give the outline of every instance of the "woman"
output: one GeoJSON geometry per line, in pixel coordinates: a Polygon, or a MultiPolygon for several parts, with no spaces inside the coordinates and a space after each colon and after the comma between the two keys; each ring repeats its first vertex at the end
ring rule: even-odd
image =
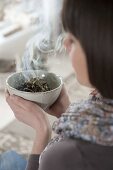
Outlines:
{"type": "Polygon", "coordinates": [[[51,128],[45,111],[33,103],[30,102],[15,96],[11,96],[7,93],[6,100],[14,112],[15,116],[21,121],[33,127],[36,131],[36,136],[31,154],[26,169],[29,170],[79,170],[113,170],[113,164],[112,160],[113,156],[113,90],[113,50],[112,46],[113,42],[113,2],[109,0],[84,0],[64,0],[64,3],[62,15],[63,24],[64,28],[67,33],[67,37],[64,43],[69,54],[72,65],[76,73],[78,81],[85,86],[96,88],[101,95],[94,96],[92,99],[86,100],[79,103],[74,103],[69,106],[70,102],[65,92],[63,91],[59,99],[48,112],[53,115],[58,115],[59,119],[54,125],[54,130],[58,135],[48,144],[51,134],[51,128]]]}

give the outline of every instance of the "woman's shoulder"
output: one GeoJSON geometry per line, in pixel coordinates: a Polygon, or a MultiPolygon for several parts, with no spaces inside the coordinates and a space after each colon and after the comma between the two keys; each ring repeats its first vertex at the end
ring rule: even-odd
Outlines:
{"type": "Polygon", "coordinates": [[[80,140],[70,139],[66,139],[56,143],[51,147],[43,154],[43,158],[40,163],[40,167],[44,167],[40,170],[46,169],[53,170],[74,170],[77,168],[83,170],[87,169],[88,170],[92,170],[93,168],[92,163],[95,164],[96,169],[109,170],[107,169],[111,170],[113,167],[112,159],[113,155],[113,147],[108,147],[100,145],[94,144],[80,140]]]}
{"type": "Polygon", "coordinates": [[[51,153],[49,154],[54,154],[54,153],[58,155],[60,155],[61,153],[61,155],[65,153],[66,155],[67,153],[67,155],[71,153],[72,154],[73,153],[74,155],[75,152],[79,152],[78,145],[77,147],[78,143],[77,145],[78,142],[76,140],[72,139],[68,139],[70,138],[66,139],[62,139],[61,141],[57,142],[51,147],[50,148],[50,152],[49,150],[47,151],[51,153]]]}
{"type": "Polygon", "coordinates": [[[82,157],[78,147],[77,148],[77,144],[75,140],[67,139],[61,141],[56,143],[52,146],[44,153],[40,163],[41,168],[42,166],[45,167],[45,165],[47,169],[51,170],[55,169],[54,170],[58,169],[57,170],[68,170],[72,169],[70,170],[75,170],[76,165],[78,168],[82,167],[81,161],[82,163],[82,157]]]}

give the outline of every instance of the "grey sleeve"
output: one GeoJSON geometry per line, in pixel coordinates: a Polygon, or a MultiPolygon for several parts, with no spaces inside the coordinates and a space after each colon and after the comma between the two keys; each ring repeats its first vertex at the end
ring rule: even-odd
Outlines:
{"type": "Polygon", "coordinates": [[[29,158],[27,165],[25,170],[38,170],[39,166],[39,156],[41,155],[30,155],[29,158]]]}
{"type": "Polygon", "coordinates": [[[44,153],[42,159],[40,163],[39,168],[38,170],[77,170],[75,169],[79,170],[83,168],[81,163],[82,161],[82,157],[79,151],[76,146],[76,142],[72,140],[67,140],[69,141],[63,141],[55,144],[44,153]]]}

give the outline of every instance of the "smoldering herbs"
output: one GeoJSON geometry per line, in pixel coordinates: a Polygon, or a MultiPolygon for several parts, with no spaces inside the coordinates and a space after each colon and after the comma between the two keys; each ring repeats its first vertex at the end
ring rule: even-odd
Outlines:
{"type": "Polygon", "coordinates": [[[47,81],[43,78],[39,78],[38,77],[34,78],[30,78],[32,79],[26,81],[18,87],[18,90],[28,92],[34,92],[32,93],[37,92],[43,92],[50,91],[51,90],[48,84],[47,85],[47,81]]]}

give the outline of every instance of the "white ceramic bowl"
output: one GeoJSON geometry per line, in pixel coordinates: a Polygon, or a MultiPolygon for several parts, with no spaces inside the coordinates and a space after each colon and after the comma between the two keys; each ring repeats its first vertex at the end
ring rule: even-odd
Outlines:
{"type": "Polygon", "coordinates": [[[63,82],[61,77],[53,73],[46,72],[41,70],[29,70],[31,71],[18,72],[11,75],[7,78],[6,83],[6,87],[11,95],[12,94],[19,96],[23,98],[37,103],[43,108],[47,108],[53,104],[56,101],[60,94],[62,87],[63,82]],[[38,92],[34,93],[30,92],[26,92],[15,89],[22,84],[20,83],[22,83],[27,80],[29,76],[29,78],[39,77],[40,78],[42,77],[45,76],[47,82],[50,88],[54,89],[49,91],[43,92],[38,92]]]}

